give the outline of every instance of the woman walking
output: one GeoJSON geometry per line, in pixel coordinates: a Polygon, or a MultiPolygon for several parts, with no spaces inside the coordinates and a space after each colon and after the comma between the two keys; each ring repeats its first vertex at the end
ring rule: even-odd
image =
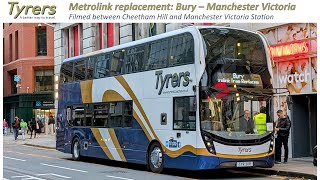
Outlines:
{"type": "Polygon", "coordinates": [[[27,124],[22,118],[20,124],[22,135],[22,139],[25,140],[25,136],[27,129],[27,124]]]}
{"type": "Polygon", "coordinates": [[[3,123],[3,134],[6,135],[7,135],[8,124],[4,118],[3,123]]]}

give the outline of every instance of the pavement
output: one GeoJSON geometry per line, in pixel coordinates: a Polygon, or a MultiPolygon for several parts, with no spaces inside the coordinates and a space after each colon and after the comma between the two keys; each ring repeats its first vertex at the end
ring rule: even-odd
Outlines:
{"type": "MultiPolygon", "coordinates": [[[[268,174],[281,175],[295,177],[299,177],[305,179],[317,179],[317,167],[313,165],[312,160],[314,160],[310,157],[305,157],[307,158],[295,158],[289,159],[287,164],[276,164],[271,168],[254,168],[246,169],[246,171],[256,172],[268,174]]],[[[16,143],[24,145],[37,147],[49,149],[55,149],[56,139],[55,135],[49,135],[41,134],[41,135],[34,138],[30,139],[30,135],[27,135],[25,140],[21,140],[22,136],[20,134],[17,141],[14,141],[13,135],[11,135],[3,136],[3,142],[5,147],[5,144],[11,144],[16,143]]]]}

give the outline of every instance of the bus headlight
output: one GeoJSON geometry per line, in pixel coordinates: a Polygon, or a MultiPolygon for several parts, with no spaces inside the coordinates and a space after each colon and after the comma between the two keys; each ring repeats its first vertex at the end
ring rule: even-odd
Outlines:
{"type": "Polygon", "coordinates": [[[272,138],[270,142],[269,152],[270,154],[273,150],[274,146],[274,139],[272,135],[272,138]]]}
{"type": "Polygon", "coordinates": [[[206,133],[202,133],[202,138],[203,136],[204,143],[208,151],[213,154],[216,154],[215,147],[214,149],[213,139],[210,134],[206,133]]]}

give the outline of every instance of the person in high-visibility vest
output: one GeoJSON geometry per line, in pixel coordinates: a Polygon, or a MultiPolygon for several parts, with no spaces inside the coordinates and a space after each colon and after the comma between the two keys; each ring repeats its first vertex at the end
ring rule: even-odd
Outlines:
{"type": "Polygon", "coordinates": [[[266,132],[266,109],[263,105],[260,109],[260,113],[254,116],[255,125],[255,129],[257,134],[265,134],[266,132]]]}

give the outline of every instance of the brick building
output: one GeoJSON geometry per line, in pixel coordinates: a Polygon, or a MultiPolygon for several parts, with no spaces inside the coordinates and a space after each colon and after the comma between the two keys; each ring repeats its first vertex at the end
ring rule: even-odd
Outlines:
{"type": "Polygon", "coordinates": [[[4,113],[4,117],[10,126],[14,117],[17,116],[28,121],[33,117],[43,120],[51,113],[54,115],[54,98],[53,94],[54,90],[54,70],[53,49],[54,45],[53,32],[54,31],[53,27],[44,24],[32,23],[5,23],[3,29],[3,78],[4,84],[3,88],[4,96],[4,105],[3,109],[4,113]]]}

